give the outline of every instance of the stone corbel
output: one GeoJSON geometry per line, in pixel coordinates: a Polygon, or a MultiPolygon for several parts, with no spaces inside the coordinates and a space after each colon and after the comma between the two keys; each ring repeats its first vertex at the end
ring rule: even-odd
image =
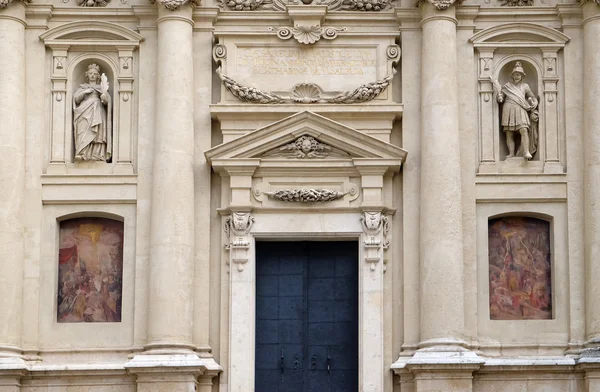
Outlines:
{"type": "Polygon", "coordinates": [[[248,262],[249,257],[250,241],[249,234],[255,218],[251,216],[250,212],[234,212],[225,219],[224,230],[227,238],[225,247],[230,253],[230,264],[236,264],[239,272],[244,271],[244,264],[248,262]]]}
{"type": "Polygon", "coordinates": [[[377,264],[383,260],[383,251],[389,247],[389,240],[386,238],[389,231],[389,219],[380,211],[364,211],[361,220],[363,226],[364,238],[364,258],[366,262],[370,264],[371,271],[375,271],[377,264]]]}

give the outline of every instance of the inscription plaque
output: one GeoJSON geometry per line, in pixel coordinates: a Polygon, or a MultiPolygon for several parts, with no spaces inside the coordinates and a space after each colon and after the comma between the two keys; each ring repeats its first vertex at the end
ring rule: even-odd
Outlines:
{"type": "Polygon", "coordinates": [[[377,47],[348,48],[340,47],[299,47],[295,46],[261,47],[238,46],[236,51],[235,64],[235,71],[236,77],[250,85],[274,91],[288,91],[296,84],[302,82],[314,82],[326,91],[336,91],[354,88],[358,85],[371,82],[377,80],[377,47]]]}

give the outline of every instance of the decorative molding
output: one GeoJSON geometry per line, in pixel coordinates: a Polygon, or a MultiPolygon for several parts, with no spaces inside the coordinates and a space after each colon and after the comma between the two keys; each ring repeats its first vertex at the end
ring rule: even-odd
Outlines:
{"type": "MultiPolygon", "coordinates": [[[[376,264],[383,258],[382,252],[389,248],[389,240],[386,239],[389,231],[389,218],[379,211],[373,212],[364,211],[360,219],[362,223],[365,236],[364,242],[365,252],[365,261],[370,264],[370,268],[373,272],[376,268],[376,264]]],[[[383,268],[385,269],[385,264],[383,268]]]]}
{"type": "Polygon", "coordinates": [[[171,11],[173,11],[177,10],[184,5],[189,3],[193,6],[200,6],[201,4],[201,0],[151,0],[149,1],[153,4],[157,3],[162,5],[167,9],[171,11]]]}
{"type": "Polygon", "coordinates": [[[216,64],[221,64],[222,60],[226,59],[227,57],[227,49],[225,45],[221,44],[217,44],[213,46],[213,60],[214,60],[216,64]]]}
{"type": "Polygon", "coordinates": [[[227,240],[225,245],[225,249],[230,252],[230,261],[237,265],[237,268],[240,272],[244,270],[244,265],[249,259],[248,253],[250,246],[249,232],[254,222],[254,219],[249,212],[233,212],[231,215],[225,218],[224,230],[226,235],[227,240]]]}
{"type": "Polygon", "coordinates": [[[278,37],[283,40],[287,40],[293,37],[295,39],[302,44],[314,44],[322,38],[329,40],[337,39],[338,32],[349,30],[345,27],[339,28],[328,26],[330,27],[321,27],[317,25],[306,26],[302,25],[297,25],[294,27],[269,27],[267,31],[275,31],[278,37]]]}
{"type": "Polygon", "coordinates": [[[435,9],[441,11],[449,9],[451,6],[456,4],[459,5],[465,0],[418,0],[416,4],[417,8],[418,7],[422,6],[425,2],[429,3],[434,6],[435,9]]]}
{"type": "MultiPolygon", "coordinates": [[[[0,0],[0,9],[5,8],[14,0],[0,0]]],[[[22,3],[26,5],[27,4],[31,2],[31,0],[20,0],[21,2],[22,3]]]]}
{"type": "Polygon", "coordinates": [[[321,6],[326,5],[328,11],[350,11],[377,12],[387,10],[393,8],[394,0],[218,0],[218,7],[232,11],[258,11],[262,10],[285,11],[289,5],[296,5],[309,4],[321,6]]]}
{"type": "Polygon", "coordinates": [[[304,104],[323,103],[343,104],[362,103],[370,101],[374,99],[382,93],[389,85],[397,71],[392,68],[392,74],[383,79],[362,85],[354,90],[329,97],[322,96],[323,90],[314,83],[295,85],[291,96],[282,96],[274,93],[262,91],[254,87],[245,86],[222,73],[221,68],[216,71],[225,88],[233,94],[238,99],[243,102],[248,102],[260,104],[269,104],[300,103],[304,104]]]}
{"type": "Polygon", "coordinates": [[[313,203],[318,202],[326,202],[335,200],[343,197],[347,193],[325,189],[314,189],[302,188],[300,189],[287,189],[271,192],[263,192],[268,196],[277,200],[287,202],[313,203]]]}
{"type": "Polygon", "coordinates": [[[324,158],[330,155],[332,148],[326,144],[320,142],[312,136],[304,135],[294,141],[279,148],[279,151],[283,152],[283,154],[290,158],[310,159],[313,158],[324,158]]]}

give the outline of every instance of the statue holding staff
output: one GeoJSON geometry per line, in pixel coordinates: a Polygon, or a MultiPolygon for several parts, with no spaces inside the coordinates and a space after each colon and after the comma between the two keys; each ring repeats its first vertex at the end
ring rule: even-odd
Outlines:
{"type": "Polygon", "coordinates": [[[538,126],[539,114],[537,109],[538,101],[527,83],[522,81],[526,75],[520,61],[516,61],[511,74],[512,82],[508,82],[501,86],[498,81],[490,77],[497,95],[497,102],[502,104],[501,126],[506,135],[506,141],[508,148],[508,153],[507,158],[518,156],[524,156],[527,160],[531,159],[537,150],[538,136],[538,126]],[[516,143],[514,138],[517,131],[521,137],[519,149],[515,152],[516,143]]]}

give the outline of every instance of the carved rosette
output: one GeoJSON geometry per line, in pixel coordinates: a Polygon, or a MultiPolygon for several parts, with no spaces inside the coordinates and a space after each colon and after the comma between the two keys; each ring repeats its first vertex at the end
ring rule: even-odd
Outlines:
{"type": "Polygon", "coordinates": [[[254,219],[249,212],[235,212],[228,216],[225,220],[224,230],[226,235],[226,240],[225,249],[229,251],[231,263],[236,264],[239,272],[243,271],[245,262],[246,264],[249,258],[248,254],[250,246],[250,240],[249,236],[250,230],[254,222],[254,219]]]}
{"type": "Polygon", "coordinates": [[[288,189],[271,192],[264,192],[267,196],[280,201],[288,202],[311,203],[332,201],[343,197],[345,193],[337,191],[325,189],[314,189],[303,188],[299,189],[288,189]]]}
{"type": "Polygon", "coordinates": [[[370,264],[370,268],[373,272],[376,268],[376,264],[383,259],[383,251],[389,248],[389,241],[386,239],[389,231],[389,218],[379,211],[373,212],[369,212],[365,211],[360,219],[362,223],[364,233],[365,261],[370,264]]]}
{"type": "Polygon", "coordinates": [[[174,11],[178,9],[184,5],[189,3],[193,6],[198,6],[201,4],[201,0],[150,0],[151,4],[157,3],[162,5],[167,9],[171,11],[174,11]]]}

